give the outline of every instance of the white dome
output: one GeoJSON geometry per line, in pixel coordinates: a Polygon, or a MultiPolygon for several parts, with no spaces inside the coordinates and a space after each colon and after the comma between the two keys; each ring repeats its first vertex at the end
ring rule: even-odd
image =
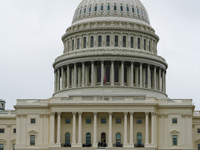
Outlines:
{"type": "Polygon", "coordinates": [[[82,0],[75,12],[74,17],[72,23],[72,25],[89,22],[100,21],[115,21],[128,22],[144,24],[145,25],[150,26],[150,23],[147,11],[146,10],[142,3],[138,0],[82,0]]]}

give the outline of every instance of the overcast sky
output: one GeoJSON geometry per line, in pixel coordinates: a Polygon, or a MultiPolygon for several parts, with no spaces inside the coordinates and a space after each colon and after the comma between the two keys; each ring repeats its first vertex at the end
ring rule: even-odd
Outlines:
{"type": "MultiPolygon", "coordinates": [[[[74,12],[81,0],[0,0],[0,71],[0,98],[6,100],[6,109],[14,109],[13,107],[16,103],[16,99],[44,99],[52,96],[54,85],[54,75],[52,65],[56,57],[62,54],[63,50],[63,45],[61,41],[61,37],[65,32],[65,31],[71,24],[74,12]]],[[[156,30],[156,34],[161,38],[158,45],[158,54],[165,58],[169,66],[167,73],[167,92],[170,99],[193,99],[196,109],[200,109],[200,66],[199,68],[200,60],[200,8],[199,10],[200,0],[141,0],[148,12],[152,27],[156,30]]]]}

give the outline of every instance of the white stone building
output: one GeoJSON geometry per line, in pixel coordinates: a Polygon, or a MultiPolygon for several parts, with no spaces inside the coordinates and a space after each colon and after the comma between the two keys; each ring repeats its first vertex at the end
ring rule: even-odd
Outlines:
{"type": "Polygon", "coordinates": [[[160,38],[155,34],[155,30],[151,27],[147,11],[139,0],[82,0],[75,12],[72,24],[66,31],[62,38],[64,46],[63,54],[57,58],[53,64],[55,76],[55,90],[52,97],[48,99],[18,99],[13,111],[5,111],[5,101],[0,100],[0,150],[60,150],[71,149],[75,150],[82,149],[105,149],[109,150],[122,149],[164,150],[171,149],[200,150],[200,113],[194,110],[194,106],[191,99],[169,99],[166,90],[166,71],[168,66],[164,58],[157,55],[157,45],[160,38]]]}

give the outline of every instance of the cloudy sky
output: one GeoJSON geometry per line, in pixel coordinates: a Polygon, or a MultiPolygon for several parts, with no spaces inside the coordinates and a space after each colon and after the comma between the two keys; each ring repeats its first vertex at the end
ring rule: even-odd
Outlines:
{"type": "MultiPolygon", "coordinates": [[[[62,54],[63,50],[63,45],[61,41],[61,37],[65,31],[71,24],[73,13],[81,0],[0,0],[0,62],[0,99],[6,100],[6,109],[14,109],[13,107],[16,103],[16,99],[44,99],[52,96],[54,84],[54,75],[52,65],[56,57],[62,54]]],[[[167,73],[167,92],[170,99],[193,99],[196,109],[200,110],[200,66],[200,8],[199,10],[200,0],[141,0],[148,12],[150,17],[152,27],[156,30],[156,34],[160,37],[160,41],[158,45],[158,54],[162,56],[166,59],[169,66],[167,73]]]]}

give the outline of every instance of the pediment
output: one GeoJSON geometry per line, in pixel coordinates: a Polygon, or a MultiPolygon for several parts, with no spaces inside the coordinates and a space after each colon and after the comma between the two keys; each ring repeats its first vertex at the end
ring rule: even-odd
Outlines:
{"type": "Polygon", "coordinates": [[[38,132],[34,130],[32,130],[28,132],[29,134],[32,133],[37,134],[38,132]]]}
{"type": "Polygon", "coordinates": [[[174,130],[169,133],[173,134],[180,134],[180,132],[176,130],[174,130]]]}

